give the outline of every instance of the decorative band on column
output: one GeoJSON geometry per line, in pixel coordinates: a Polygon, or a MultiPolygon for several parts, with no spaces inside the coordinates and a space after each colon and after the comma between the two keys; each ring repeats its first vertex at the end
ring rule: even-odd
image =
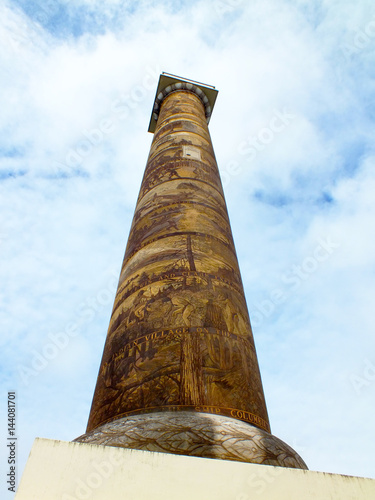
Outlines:
{"type": "Polygon", "coordinates": [[[255,426],[271,434],[271,432],[269,423],[257,415],[244,410],[205,405],[165,405],[163,406],[156,406],[145,408],[140,408],[136,410],[125,412],[117,415],[102,422],[101,425],[104,425],[119,419],[158,412],[158,413],[171,412],[188,412],[186,411],[204,413],[234,418],[255,426]]]}
{"type": "Polygon", "coordinates": [[[208,124],[210,119],[212,111],[208,98],[201,88],[191,83],[185,82],[179,82],[177,83],[173,83],[169,85],[165,88],[156,96],[153,109],[153,118],[157,121],[159,114],[160,108],[163,101],[169,94],[176,91],[185,90],[189,91],[195,94],[202,102],[204,106],[205,110],[205,116],[208,124]]]}

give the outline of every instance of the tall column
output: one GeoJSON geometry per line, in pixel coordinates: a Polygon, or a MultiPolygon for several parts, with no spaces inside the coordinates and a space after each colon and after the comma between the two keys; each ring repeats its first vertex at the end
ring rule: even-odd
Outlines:
{"type": "Polygon", "coordinates": [[[301,458],[284,443],[271,435],[266,406],[249,317],[222,187],[207,124],[217,93],[214,88],[163,74],[160,79],[150,125],[154,135],[133,219],[118,286],[86,433],[77,440],[135,448],[306,468],[301,458]]]}

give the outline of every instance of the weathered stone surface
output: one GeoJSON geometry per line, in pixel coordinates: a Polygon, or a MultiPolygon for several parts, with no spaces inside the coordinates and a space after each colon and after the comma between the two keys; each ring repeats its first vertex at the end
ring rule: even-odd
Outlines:
{"type": "Polygon", "coordinates": [[[375,498],[375,479],[370,479],[296,469],[222,460],[216,460],[178,455],[79,443],[71,443],[36,438],[34,443],[15,500],[125,500],[316,500],[369,500],[375,498]]]}

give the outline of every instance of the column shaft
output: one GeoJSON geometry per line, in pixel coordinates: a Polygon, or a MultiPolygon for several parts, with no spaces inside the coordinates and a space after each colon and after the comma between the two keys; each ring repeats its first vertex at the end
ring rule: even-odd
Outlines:
{"type": "Polygon", "coordinates": [[[162,103],[135,211],[124,259],[88,425],[88,431],[114,419],[145,412],[189,410],[230,416],[269,431],[269,424],[255,348],[224,196],[202,102],[197,95],[186,90],[171,92],[162,103]]]}

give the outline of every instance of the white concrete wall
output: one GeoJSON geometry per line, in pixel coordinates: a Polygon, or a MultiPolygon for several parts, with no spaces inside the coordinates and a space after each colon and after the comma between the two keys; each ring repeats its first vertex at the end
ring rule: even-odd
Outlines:
{"type": "Polygon", "coordinates": [[[22,500],[170,500],[337,500],[375,500],[375,480],[276,467],[175,455],[42,439],[35,439],[15,500],[22,500]]]}

